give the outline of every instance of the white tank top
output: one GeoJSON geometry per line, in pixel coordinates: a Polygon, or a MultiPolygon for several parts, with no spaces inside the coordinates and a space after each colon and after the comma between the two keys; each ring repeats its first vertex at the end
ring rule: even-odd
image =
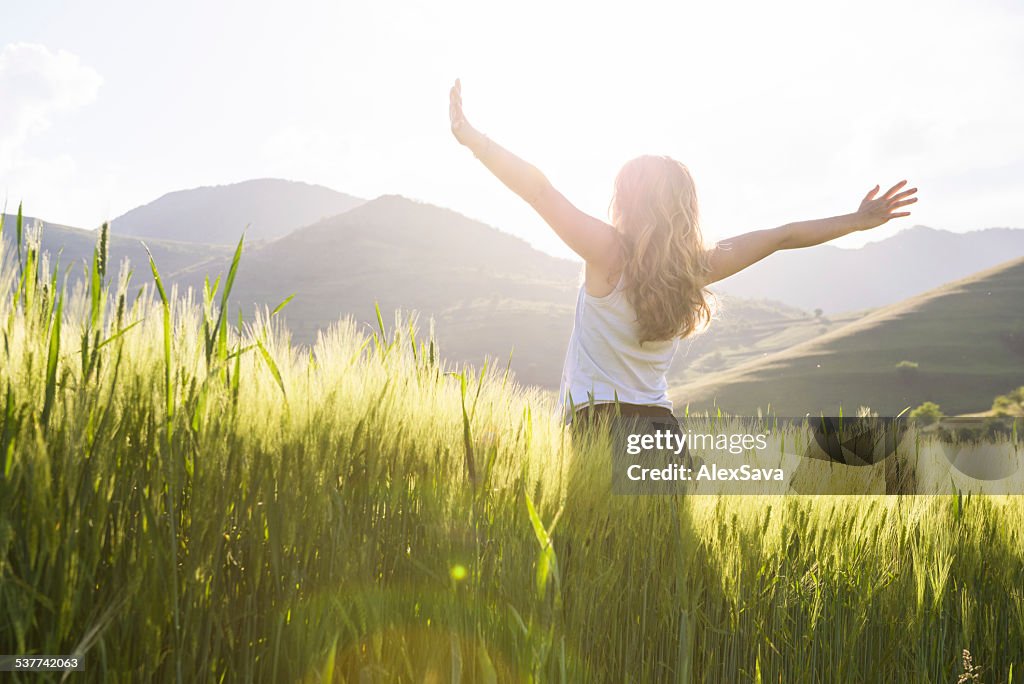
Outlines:
{"type": "Polygon", "coordinates": [[[590,402],[599,403],[614,402],[662,406],[672,410],[672,403],[668,396],[667,371],[678,346],[679,338],[661,341],[650,341],[640,345],[635,311],[623,289],[623,281],[621,277],[615,289],[605,297],[595,297],[586,293],[585,284],[580,286],[575,312],[574,325],[570,338],[561,380],[559,408],[564,412],[566,424],[571,422],[573,407],[578,408],[590,402]]]}

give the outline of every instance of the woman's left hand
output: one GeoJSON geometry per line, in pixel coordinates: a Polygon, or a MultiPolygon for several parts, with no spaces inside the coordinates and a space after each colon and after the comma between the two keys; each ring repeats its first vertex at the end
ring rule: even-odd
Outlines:
{"type": "Polygon", "coordinates": [[[470,146],[474,139],[479,138],[480,134],[468,123],[462,110],[461,87],[460,79],[456,79],[455,84],[450,91],[450,107],[449,109],[451,132],[461,145],[470,146]]]}

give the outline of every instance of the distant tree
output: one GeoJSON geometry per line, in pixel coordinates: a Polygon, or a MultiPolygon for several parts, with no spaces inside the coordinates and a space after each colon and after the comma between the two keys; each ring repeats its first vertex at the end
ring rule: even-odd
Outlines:
{"type": "Polygon", "coordinates": [[[814,314],[815,318],[821,318],[823,314],[823,310],[821,308],[818,308],[814,309],[814,314]]]}
{"type": "Polygon", "coordinates": [[[897,373],[902,380],[906,381],[916,377],[918,370],[919,364],[916,362],[906,360],[902,360],[896,364],[897,373]]]}
{"type": "Polygon", "coordinates": [[[1024,416],[1024,385],[1004,395],[997,396],[994,401],[992,407],[992,411],[997,415],[1003,415],[1024,416]]]}
{"type": "Polygon", "coordinates": [[[943,417],[940,406],[934,402],[926,401],[910,412],[909,417],[913,420],[918,421],[923,425],[932,425],[943,417]]]}

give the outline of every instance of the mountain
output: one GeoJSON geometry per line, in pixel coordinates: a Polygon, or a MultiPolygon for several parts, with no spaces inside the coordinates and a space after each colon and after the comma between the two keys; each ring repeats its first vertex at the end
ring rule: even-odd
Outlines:
{"type": "Polygon", "coordinates": [[[868,244],[858,249],[844,249],[829,245],[779,252],[718,284],[720,291],[742,297],[764,297],[809,310],[821,309],[828,314],[888,305],[997,264],[1015,255],[1024,255],[1024,229],[998,228],[958,233],[917,226],[878,242],[868,244]]]}
{"type": "MultiPolygon", "coordinates": [[[[144,244],[139,238],[119,236],[111,234],[108,245],[109,273],[112,280],[116,280],[121,261],[127,258],[135,272],[132,282],[138,284],[151,278],[145,246],[149,247],[162,275],[170,280],[180,270],[221,261],[232,253],[232,247],[228,246],[146,239],[144,244]]],[[[67,270],[69,289],[87,272],[98,237],[98,231],[84,229],[51,223],[32,217],[23,217],[23,224],[26,234],[40,227],[41,249],[49,253],[51,266],[59,257],[60,279],[67,270]]],[[[16,229],[16,215],[5,214],[3,225],[3,239],[8,243],[5,247],[6,258],[15,259],[16,229]]]]}
{"type": "Polygon", "coordinates": [[[364,200],[317,185],[277,179],[256,179],[233,184],[184,190],[168,193],[150,203],[129,211],[111,222],[112,232],[120,235],[215,244],[236,244],[242,232],[248,225],[247,236],[249,241],[277,239],[295,229],[344,212],[361,204],[364,200]]]}
{"type": "MultiPolygon", "coordinates": [[[[425,334],[429,317],[435,318],[439,346],[445,358],[481,364],[488,355],[505,364],[512,352],[512,366],[522,382],[557,385],[570,329],[579,264],[540,253],[523,240],[444,208],[387,194],[344,213],[294,231],[278,240],[244,250],[231,299],[248,316],[257,305],[273,307],[294,292],[296,296],[280,313],[297,344],[312,344],[319,330],[348,315],[376,329],[375,303],[379,304],[386,323],[391,325],[396,310],[417,310],[421,329],[425,334]]],[[[205,274],[227,272],[229,257],[182,274],[181,283],[199,288],[205,274]]]]}
{"type": "Polygon", "coordinates": [[[995,396],[1024,384],[1024,258],[1019,258],[876,311],[853,322],[787,349],[676,388],[671,395],[678,409],[706,410],[718,405],[723,411],[740,415],[753,415],[759,407],[780,416],[802,416],[807,413],[833,415],[841,408],[848,415],[864,404],[883,415],[896,415],[905,408],[933,400],[949,415],[987,409],[995,396]]]}

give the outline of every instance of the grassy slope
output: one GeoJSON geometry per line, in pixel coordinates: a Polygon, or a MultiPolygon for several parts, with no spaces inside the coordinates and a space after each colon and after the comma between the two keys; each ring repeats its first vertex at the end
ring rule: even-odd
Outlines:
{"type": "Polygon", "coordinates": [[[770,406],[778,416],[837,411],[841,405],[848,412],[864,404],[888,416],[927,400],[938,402],[947,414],[982,410],[990,405],[993,397],[1024,382],[1024,260],[1017,259],[880,310],[848,325],[788,349],[677,388],[672,395],[678,408],[689,404],[691,409],[709,409],[715,402],[727,412],[747,414],[770,406]],[[917,371],[904,376],[894,366],[904,359],[920,364],[917,371]]]}
{"type": "Polygon", "coordinates": [[[806,311],[768,300],[752,300],[719,294],[720,308],[716,318],[705,332],[684,341],[669,372],[670,385],[680,385],[700,379],[710,373],[734,366],[745,361],[781,351],[860,318],[868,312],[857,312],[832,316],[816,317],[806,311]]]}

